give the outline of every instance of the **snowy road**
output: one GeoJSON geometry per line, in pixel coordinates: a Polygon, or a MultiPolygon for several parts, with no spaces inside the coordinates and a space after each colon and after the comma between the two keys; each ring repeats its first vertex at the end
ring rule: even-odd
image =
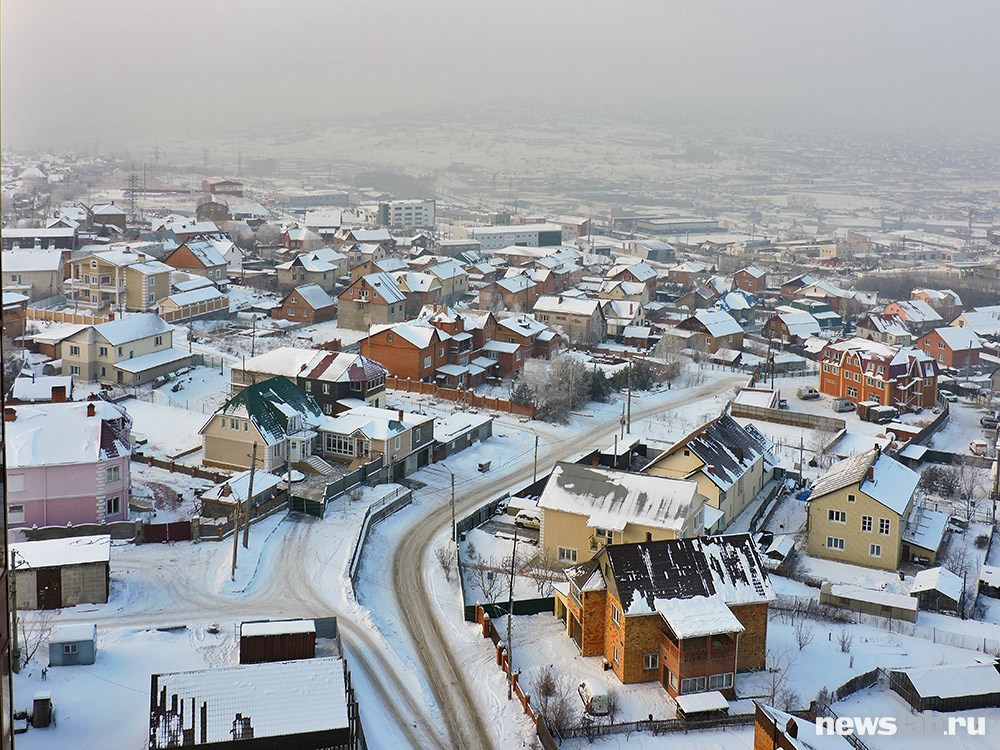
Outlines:
{"type": "MultiPolygon", "coordinates": [[[[495,746],[494,736],[485,725],[481,708],[477,706],[463,669],[457,662],[429,591],[428,564],[433,539],[452,521],[449,502],[443,502],[422,516],[420,523],[404,535],[392,558],[392,580],[398,608],[446,724],[452,748],[489,748],[495,746]]],[[[532,457],[527,455],[504,473],[501,486],[489,474],[462,479],[463,492],[457,504],[457,513],[464,515],[480,504],[496,496],[504,486],[530,481],[533,472],[532,457]]],[[[617,415],[578,433],[569,441],[563,441],[539,453],[539,474],[546,474],[555,463],[592,445],[605,446],[620,427],[617,415]]],[[[652,398],[632,409],[632,417],[634,422],[662,412],[698,402],[733,387],[744,379],[735,377],[719,379],[688,392],[674,392],[675,398],[652,398]]]]}

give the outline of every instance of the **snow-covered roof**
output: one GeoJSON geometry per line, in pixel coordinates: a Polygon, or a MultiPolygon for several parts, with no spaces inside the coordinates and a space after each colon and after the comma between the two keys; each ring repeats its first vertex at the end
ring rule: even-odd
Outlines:
{"type": "Polygon", "coordinates": [[[184,244],[195,257],[204,267],[209,268],[217,266],[226,265],[227,262],[224,256],[217,247],[215,241],[205,239],[203,240],[190,240],[184,243],[184,244]]]}
{"type": "Polygon", "coordinates": [[[13,398],[26,402],[46,402],[51,400],[53,388],[61,387],[65,388],[66,398],[71,400],[73,389],[73,376],[23,376],[15,378],[12,394],[13,398]]]}
{"type": "Polygon", "coordinates": [[[540,508],[587,516],[590,527],[622,529],[629,524],[679,530],[704,499],[698,493],[697,483],[691,480],[675,479],[565,462],[559,462],[553,470],[539,500],[540,508]]]}
{"type": "Polygon", "coordinates": [[[199,287],[194,289],[173,294],[166,297],[173,303],[181,307],[200,303],[224,297],[226,296],[213,285],[199,287]]]}
{"type": "Polygon", "coordinates": [[[104,562],[110,562],[111,535],[84,536],[14,543],[9,545],[19,563],[23,561],[29,568],[34,569],[104,562]]]}
{"type": "Polygon", "coordinates": [[[961,664],[892,670],[906,675],[909,679],[918,695],[923,698],[933,697],[952,698],[1000,693],[1000,673],[995,662],[987,663],[961,664]]]}
{"type": "Polygon", "coordinates": [[[773,601],[774,595],[766,569],[762,566],[755,543],[748,533],[722,536],[708,536],[609,546],[605,548],[614,587],[626,615],[661,614],[681,638],[720,632],[741,632],[743,627],[727,606],[773,601]]]}
{"type": "Polygon", "coordinates": [[[564,313],[568,315],[580,315],[591,316],[595,310],[601,309],[602,300],[594,300],[583,298],[571,298],[564,295],[560,296],[547,296],[540,297],[535,303],[533,308],[534,312],[559,313],[564,313]]]}
{"type": "Polygon", "coordinates": [[[617,265],[611,268],[606,274],[608,278],[613,279],[621,275],[630,274],[634,276],[639,283],[644,283],[657,277],[656,271],[646,263],[641,262],[624,265],[617,265]]]}
{"type": "Polygon", "coordinates": [[[350,409],[335,417],[328,417],[320,426],[320,431],[342,435],[352,435],[358,431],[371,440],[379,440],[384,441],[422,424],[434,420],[433,416],[367,406],[363,406],[350,409]]]}
{"type": "Polygon", "coordinates": [[[787,746],[796,750],[853,750],[854,746],[848,738],[834,733],[819,734],[817,730],[817,723],[798,716],[794,716],[776,708],[758,703],[759,708],[775,726],[776,730],[781,733],[781,747],[787,746]],[[790,731],[789,727],[794,727],[794,737],[790,731]]]}
{"type": "Polygon", "coordinates": [[[351,234],[354,240],[361,243],[377,243],[390,241],[392,238],[388,229],[352,229],[351,234]]]}
{"type": "Polygon", "coordinates": [[[707,692],[683,694],[676,697],[676,702],[679,708],[686,714],[690,714],[728,709],[729,703],[720,691],[707,691],[707,692]]]}
{"type": "Polygon", "coordinates": [[[374,325],[371,329],[372,334],[387,330],[393,335],[398,335],[420,349],[428,348],[436,335],[442,341],[451,339],[449,334],[435,327],[426,321],[417,319],[412,321],[393,324],[374,325]]]}
{"type": "Polygon", "coordinates": [[[516,273],[502,278],[496,281],[496,285],[509,292],[516,293],[534,289],[537,284],[532,277],[526,273],[516,273]]]}
{"type": "Polygon", "coordinates": [[[977,350],[982,348],[982,342],[976,332],[970,328],[950,326],[935,329],[935,333],[939,336],[950,349],[954,351],[965,350],[977,350]]]}
{"type": "Polygon", "coordinates": [[[384,272],[375,272],[362,277],[367,285],[388,304],[392,304],[405,301],[406,296],[399,288],[392,276],[384,272]]]}
{"type": "Polygon", "coordinates": [[[935,551],[939,549],[943,540],[949,517],[947,513],[933,510],[918,505],[912,510],[903,533],[903,541],[927,550],[935,551]]]}
{"type": "Polygon", "coordinates": [[[699,310],[692,317],[700,323],[710,335],[714,338],[739,334],[743,333],[743,330],[739,323],[730,315],[726,312],[721,310],[699,310]]]}
{"type": "Polygon", "coordinates": [[[439,277],[426,273],[411,271],[397,271],[392,274],[400,286],[405,292],[416,293],[425,293],[441,286],[439,277]]]}
{"type": "MultiPolygon", "coordinates": [[[[250,472],[246,471],[218,484],[207,490],[201,495],[202,499],[219,500],[233,503],[246,501],[249,490],[250,472]],[[225,494],[228,486],[229,493],[225,494]]],[[[283,477],[263,471],[256,470],[253,477],[253,488],[254,498],[266,493],[276,487],[283,481],[283,477]]]]}
{"type": "Polygon", "coordinates": [[[291,634],[310,633],[316,633],[315,621],[310,619],[300,619],[296,620],[276,620],[256,622],[242,622],[240,626],[240,635],[250,637],[291,634]]]}
{"type": "MultiPolygon", "coordinates": [[[[233,719],[238,713],[250,722],[256,739],[313,733],[345,728],[349,725],[344,662],[339,658],[316,658],[281,662],[270,662],[155,675],[157,690],[166,692],[168,708],[175,695],[179,704],[207,705],[207,726],[199,728],[195,735],[209,743],[232,743],[233,719]]],[[[174,727],[168,722],[159,724],[160,733],[154,734],[157,747],[167,747],[174,727]]]]}
{"type": "Polygon", "coordinates": [[[171,348],[136,357],[115,363],[115,368],[132,373],[141,373],[156,368],[172,364],[179,364],[190,359],[191,354],[178,349],[171,348]]]}
{"type": "Polygon", "coordinates": [[[861,491],[886,507],[901,515],[915,492],[921,475],[876,449],[849,457],[838,462],[816,481],[812,488],[811,499],[815,499],[859,482],[861,491]],[[868,478],[869,468],[873,468],[872,479],[868,478]]]}
{"type": "Polygon", "coordinates": [[[914,595],[928,591],[936,591],[956,602],[960,601],[963,589],[963,580],[959,576],[941,566],[919,571],[916,575],[910,589],[910,594],[914,595]]]}
{"type": "Polygon", "coordinates": [[[873,589],[854,584],[825,582],[823,586],[832,595],[836,597],[875,604],[912,611],[917,611],[917,600],[910,596],[877,589],[873,589]]]}
{"type": "Polygon", "coordinates": [[[898,308],[900,316],[909,321],[916,322],[935,322],[943,320],[940,315],[930,304],[925,301],[920,299],[908,300],[898,301],[894,304],[898,308]]]}
{"type": "Polygon", "coordinates": [[[755,265],[751,265],[741,269],[742,270],[739,272],[747,274],[755,278],[761,278],[767,275],[766,271],[755,265]]]}
{"type": "Polygon", "coordinates": [[[804,339],[820,333],[821,329],[819,323],[814,316],[807,312],[803,311],[780,313],[776,316],[786,327],[790,335],[793,335],[804,339]]]}
{"type": "Polygon", "coordinates": [[[744,387],[738,392],[733,400],[734,403],[767,408],[772,408],[777,400],[777,395],[774,389],[768,388],[758,388],[744,387]]]}
{"type": "Polygon", "coordinates": [[[1000,336],[1000,305],[976,308],[964,312],[959,319],[963,327],[972,328],[979,336],[1000,336]]]}
{"type": "Polygon", "coordinates": [[[62,252],[57,249],[20,249],[18,250],[3,250],[2,255],[2,266],[5,273],[13,273],[43,271],[57,271],[62,263],[62,252]]]}
{"type": "Polygon", "coordinates": [[[130,455],[130,447],[111,427],[104,425],[106,421],[129,420],[123,407],[101,400],[90,402],[69,402],[49,404],[18,405],[13,407],[16,419],[7,422],[5,449],[8,469],[26,467],[75,464],[93,464],[100,460],[130,455]],[[88,416],[88,407],[94,406],[94,416],[88,416]]]}
{"type": "Polygon", "coordinates": [[[979,576],[980,582],[995,588],[1000,588],[1000,566],[982,565],[980,569],[979,576]]]}
{"type": "Polygon", "coordinates": [[[138,313],[93,326],[95,333],[112,345],[116,346],[158,335],[164,334],[172,331],[173,327],[154,313],[138,313]]]}
{"type": "Polygon", "coordinates": [[[508,353],[508,354],[516,352],[520,346],[520,343],[510,342],[503,342],[495,340],[492,340],[485,343],[482,348],[482,351],[504,353],[508,353]]]}
{"type": "Polygon", "coordinates": [[[73,624],[66,624],[53,628],[49,636],[48,640],[50,644],[60,644],[91,641],[95,640],[96,636],[96,624],[92,623],[77,623],[73,624]]]}
{"type": "Polygon", "coordinates": [[[320,310],[335,305],[335,301],[322,287],[317,284],[308,284],[296,287],[289,294],[286,300],[294,295],[298,295],[306,304],[314,310],[320,310]]]}
{"type": "Polygon", "coordinates": [[[486,424],[493,421],[493,417],[489,415],[463,412],[457,412],[450,415],[436,419],[434,425],[434,440],[439,443],[446,443],[471,430],[477,429],[486,424]]]}

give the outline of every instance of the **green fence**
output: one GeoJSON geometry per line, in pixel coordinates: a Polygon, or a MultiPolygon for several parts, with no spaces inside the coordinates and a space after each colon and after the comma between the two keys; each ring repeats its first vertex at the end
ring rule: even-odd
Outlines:
{"type": "Polygon", "coordinates": [[[304,513],[319,518],[324,518],[325,502],[321,500],[316,500],[292,495],[291,500],[290,511],[304,513]]]}

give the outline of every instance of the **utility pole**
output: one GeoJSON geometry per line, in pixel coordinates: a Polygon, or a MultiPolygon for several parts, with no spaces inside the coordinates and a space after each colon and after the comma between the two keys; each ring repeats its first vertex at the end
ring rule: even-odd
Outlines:
{"type": "Polygon", "coordinates": [[[233,517],[233,542],[232,557],[231,580],[235,582],[235,576],[237,565],[239,531],[240,511],[240,505],[237,498],[234,508],[233,517]]]}
{"type": "Polygon", "coordinates": [[[630,358],[627,376],[627,407],[626,430],[630,435],[631,429],[631,409],[632,387],[632,368],[633,362],[630,358]]]}
{"type": "Polygon", "coordinates": [[[452,530],[452,539],[453,543],[457,541],[457,536],[455,512],[455,475],[449,470],[451,482],[451,500],[452,530]]]}
{"type": "Polygon", "coordinates": [[[996,518],[997,504],[1000,499],[1000,442],[998,442],[995,453],[995,457],[993,469],[994,471],[994,478],[992,494],[992,514],[991,523],[995,528],[996,522],[996,518]]]}
{"type": "Polygon", "coordinates": [[[534,437],[534,453],[533,476],[533,484],[537,482],[538,456],[539,437],[538,437],[537,432],[534,437]]]}
{"type": "Polygon", "coordinates": [[[508,669],[507,668],[508,688],[508,700],[512,699],[512,676],[513,672],[512,651],[512,630],[513,606],[514,574],[516,557],[517,537],[517,527],[515,526],[513,545],[513,549],[511,560],[508,607],[506,642],[508,669]]]}
{"type": "MultiPolygon", "coordinates": [[[[253,495],[253,487],[256,463],[257,445],[255,442],[253,446],[248,488],[247,495],[244,505],[244,520],[243,547],[248,549],[249,541],[250,517],[251,506],[253,495]]],[[[289,458],[286,454],[286,463],[289,458]]]]}
{"type": "Polygon", "coordinates": [[[252,320],[252,334],[251,355],[252,359],[255,355],[255,347],[256,325],[256,316],[252,320]]]}
{"type": "Polygon", "coordinates": [[[17,593],[16,581],[17,577],[16,571],[17,565],[15,558],[17,551],[11,548],[10,555],[10,583],[11,611],[13,618],[13,626],[11,630],[11,641],[12,669],[14,673],[19,673],[21,666],[20,651],[18,631],[19,620],[18,616],[17,593]]]}

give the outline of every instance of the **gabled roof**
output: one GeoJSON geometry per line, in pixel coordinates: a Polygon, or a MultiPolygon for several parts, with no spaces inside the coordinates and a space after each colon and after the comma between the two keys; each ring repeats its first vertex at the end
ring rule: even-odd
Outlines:
{"type": "Polygon", "coordinates": [[[740,632],[743,628],[727,606],[769,602],[775,598],[767,572],[761,563],[755,543],[749,533],[613,545],[604,548],[614,589],[626,615],[661,613],[679,637],[691,637],[720,632],[740,632]]]}
{"type": "Polygon", "coordinates": [[[526,314],[520,314],[498,321],[498,326],[505,328],[525,336],[535,336],[547,330],[549,327],[526,314]]]}
{"type": "Polygon", "coordinates": [[[587,516],[590,528],[602,528],[620,531],[630,524],[677,530],[681,529],[703,501],[695,481],[669,478],[560,461],[552,471],[539,500],[539,508],[587,516]]]}
{"type": "Polygon", "coordinates": [[[655,270],[647,264],[643,262],[640,262],[627,265],[620,264],[613,267],[607,272],[607,277],[612,279],[630,272],[637,280],[640,284],[658,277],[655,270]]]}
{"type": "MultiPolygon", "coordinates": [[[[251,421],[269,445],[282,440],[287,433],[289,415],[297,412],[302,418],[303,426],[315,425],[324,418],[321,410],[312,397],[302,391],[287,378],[279,376],[247,387],[227,401],[216,413],[221,414],[245,414],[251,421]]],[[[202,432],[210,424],[211,420],[202,428],[202,432]]]]}
{"type": "Polygon", "coordinates": [[[933,322],[942,321],[940,314],[924,300],[917,299],[915,300],[904,300],[894,303],[899,309],[899,314],[906,320],[914,322],[933,322]]]}
{"type": "Polygon", "coordinates": [[[449,334],[437,328],[425,320],[418,319],[412,321],[390,324],[376,325],[371,327],[371,336],[386,330],[393,335],[397,335],[420,349],[426,349],[434,340],[445,341],[451,338],[449,334]]]}
{"type": "Polygon", "coordinates": [[[286,302],[292,295],[297,295],[310,307],[314,310],[320,310],[336,305],[335,301],[322,287],[314,283],[299,286],[294,288],[285,298],[282,303],[286,302]]]}
{"type": "Polygon", "coordinates": [[[425,293],[442,287],[439,278],[431,274],[411,271],[396,271],[392,275],[402,291],[413,293],[425,293]]]}
{"type": "Polygon", "coordinates": [[[920,475],[877,449],[843,459],[835,464],[814,483],[810,497],[812,500],[858,483],[860,491],[901,516],[916,491],[920,479],[920,475]],[[869,475],[869,468],[873,469],[871,479],[869,475]]]}
{"type": "Polygon", "coordinates": [[[946,596],[956,602],[960,601],[963,589],[963,580],[959,576],[943,567],[939,566],[934,568],[921,570],[915,575],[909,594],[914,595],[929,591],[936,591],[946,596]]]}
{"type": "Polygon", "coordinates": [[[153,336],[167,333],[173,331],[173,326],[164,321],[160,316],[154,313],[140,313],[130,316],[116,319],[93,327],[94,332],[113,346],[117,346],[153,336]]]}
{"type": "Polygon", "coordinates": [[[62,252],[57,249],[22,249],[18,250],[2,250],[2,265],[4,272],[57,271],[62,264],[62,252]]]}
{"type": "Polygon", "coordinates": [[[699,310],[686,321],[686,325],[692,325],[692,321],[696,321],[714,338],[739,334],[743,333],[743,329],[733,317],[723,310],[699,310]]]}
{"type": "Polygon", "coordinates": [[[376,272],[361,277],[370,288],[388,304],[392,304],[405,301],[405,294],[401,291],[394,278],[389,274],[382,272],[376,272]]]}
{"type": "Polygon", "coordinates": [[[7,468],[78,464],[88,464],[129,455],[131,448],[107,423],[123,421],[130,427],[131,423],[123,407],[101,400],[90,402],[79,401],[59,403],[23,404],[14,406],[16,419],[6,423],[5,455],[7,468]],[[94,406],[94,416],[88,416],[88,407],[94,406]]]}
{"type": "Polygon", "coordinates": [[[518,293],[536,288],[536,282],[528,275],[524,273],[517,273],[500,279],[494,283],[499,287],[511,293],[518,293]]]}
{"type": "Polygon", "coordinates": [[[893,314],[888,315],[884,314],[872,314],[863,317],[858,324],[859,327],[868,327],[881,333],[894,336],[910,336],[910,333],[901,317],[893,314]]]}
{"type": "Polygon", "coordinates": [[[964,350],[976,350],[981,349],[983,345],[981,340],[974,330],[969,328],[948,326],[935,329],[935,332],[951,350],[955,351],[964,350]]]}
{"type": "Polygon", "coordinates": [[[227,264],[225,257],[218,250],[214,242],[207,240],[189,240],[183,244],[195,257],[204,267],[209,268],[227,264]]]}
{"type": "Polygon", "coordinates": [[[755,265],[750,265],[740,270],[739,273],[744,273],[749,275],[755,278],[761,278],[767,275],[766,271],[755,265]]]}
{"type": "Polygon", "coordinates": [[[533,308],[535,312],[560,313],[571,315],[582,315],[591,316],[596,310],[601,311],[603,300],[595,300],[583,298],[572,298],[564,296],[542,296],[535,303],[533,308]]]}

